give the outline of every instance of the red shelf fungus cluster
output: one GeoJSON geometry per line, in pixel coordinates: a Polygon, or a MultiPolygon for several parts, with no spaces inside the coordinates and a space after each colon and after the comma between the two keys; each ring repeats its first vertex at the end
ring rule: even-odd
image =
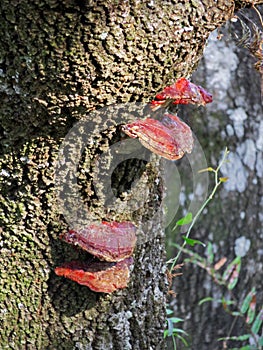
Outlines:
{"type": "MultiPolygon", "coordinates": [[[[137,120],[133,123],[127,124],[122,127],[123,132],[133,138],[138,138],[144,147],[161,156],[170,160],[176,160],[182,158],[185,153],[191,153],[193,145],[193,137],[190,127],[187,125],[175,115],[165,112],[160,121],[159,120],[148,118],[144,120],[137,120]]],[[[203,88],[192,83],[188,80],[184,78],[180,78],[172,85],[167,87],[159,94],[157,94],[154,100],[150,104],[151,109],[155,111],[161,107],[167,109],[170,104],[192,104],[203,105],[212,102],[212,95],[205,91],[203,88]]]]}
{"type": "Polygon", "coordinates": [[[129,281],[130,269],[133,263],[132,255],[136,244],[136,228],[131,222],[103,222],[99,224],[93,224],[79,231],[75,231],[71,230],[67,232],[59,237],[67,242],[77,246],[95,256],[98,260],[93,260],[89,262],[79,262],[73,261],[66,263],[55,269],[55,273],[60,276],[63,276],[88,287],[92,290],[98,292],[111,293],[118,289],[125,288],[129,281]]]}
{"type": "MultiPolygon", "coordinates": [[[[63,276],[88,287],[92,290],[98,292],[111,293],[119,289],[125,288],[129,281],[130,270],[133,263],[132,255],[136,244],[136,227],[130,222],[103,222],[99,224],[92,224],[78,231],[71,230],[60,236],[61,239],[84,250],[98,258],[87,262],[81,262],[73,261],[66,263],[55,269],[55,273],[59,276],[63,276]]],[[[123,132],[132,138],[138,138],[142,145],[157,154],[170,160],[174,160],[182,158],[186,152],[191,153],[193,146],[193,137],[190,127],[176,116],[166,111],[159,120],[151,118],[136,121],[132,123],[122,126],[123,132]]],[[[194,84],[184,78],[180,78],[172,85],[165,88],[150,104],[152,111],[162,108],[167,109],[170,104],[192,104],[203,105],[212,102],[212,95],[207,92],[201,87],[194,84]]]]}

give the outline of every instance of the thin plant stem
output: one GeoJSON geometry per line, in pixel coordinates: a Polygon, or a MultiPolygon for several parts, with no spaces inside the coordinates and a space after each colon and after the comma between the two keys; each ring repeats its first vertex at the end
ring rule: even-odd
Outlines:
{"type": "Polygon", "coordinates": [[[172,337],[174,350],[178,349],[177,348],[176,344],[176,340],[173,334],[172,337]]]}
{"type": "MultiPolygon", "coordinates": [[[[187,238],[189,238],[191,231],[197,220],[203,211],[204,209],[213,198],[217,190],[221,183],[225,181],[227,179],[221,178],[220,179],[218,174],[220,169],[226,160],[226,158],[229,152],[228,151],[226,147],[223,157],[216,169],[210,168],[202,170],[203,171],[210,171],[214,172],[215,184],[214,188],[213,189],[208,197],[202,205],[194,217],[189,227],[185,236],[187,238]]],[[[181,254],[183,249],[187,243],[185,239],[176,256],[176,257],[168,261],[168,263],[172,263],[172,265],[170,271],[172,272],[181,254]]]]}

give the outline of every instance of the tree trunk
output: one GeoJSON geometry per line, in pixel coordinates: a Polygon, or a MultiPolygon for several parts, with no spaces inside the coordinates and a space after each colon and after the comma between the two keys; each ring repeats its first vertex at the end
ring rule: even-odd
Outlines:
{"type": "MultiPolygon", "coordinates": [[[[159,208],[162,196],[158,157],[152,156],[150,163],[146,155],[134,161],[124,157],[112,176],[112,191],[117,198],[107,195],[106,176],[114,160],[111,155],[112,145],[121,139],[118,125],[135,115],[130,112],[132,102],[148,103],[157,92],[180,76],[190,76],[202,55],[203,48],[210,32],[230,18],[235,8],[234,1],[207,1],[186,3],[182,1],[103,2],[46,0],[41,2],[15,1],[2,0],[1,5],[1,44],[0,48],[1,76],[1,226],[1,349],[163,349],[163,330],[165,326],[165,309],[166,287],[162,214],[159,208]],[[56,276],[53,269],[58,265],[73,258],[86,259],[86,255],[57,239],[61,233],[78,222],[78,209],[87,214],[87,223],[93,220],[131,220],[138,226],[138,241],[134,258],[134,268],[128,288],[108,295],[91,292],[88,288],[56,276]],[[133,191],[133,196],[142,202],[131,212],[120,210],[121,204],[125,206],[133,180],[141,173],[140,181],[133,191]],[[61,193],[54,183],[62,179],[60,171],[65,175],[62,194],[64,207],[58,204],[57,199],[61,193]],[[98,111],[101,107],[129,102],[124,112],[120,107],[98,111]],[[79,198],[71,197],[74,185],[79,189],[81,208],[74,204],[79,198]],[[73,175],[71,171],[76,164],[75,156],[84,143],[85,147],[73,175]],[[72,140],[71,127],[78,125],[76,138],[72,140]],[[149,191],[146,200],[140,196],[142,189],[149,191]],[[107,206],[107,201],[113,203],[117,200],[118,208],[107,206]],[[95,182],[98,170],[102,172],[102,179],[95,182]],[[63,155],[70,164],[63,164],[63,155]],[[70,143],[62,143],[65,137],[70,143]],[[108,151],[104,159],[100,157],[108,151]]],[[[238,6],[251,3],[238,1],[238,6]]]]}
{"type": "MultiPolygon", "coordinates": [[[[191,119],[195,133],[205,152],[208,166],[216,166],[226,146],[229,150],[228,162],[223,166],[221,176],[226,176],[230,179],[222,186],[215,197],[199,220],[191,236],[205,243],[212,242],[215,256],[215,263],[224,257],[228,257],[226,265],[238,255],[242,256],[242,268],[238,284],[233,292],[240,305],[253,286],[256,288],[257,311],[262,307],[262,238],[262,177],[263,173],[262,120],[262,94],[261,90],[262,76],[254,67],[256,60],[245,48],[236,46],[237,42],[234,38],[235,33],[240,38],[244,37],[240,31],[240,25],[239,20],[236,24],[230,23],[223,29],[211,35],[203,58],[194,76],[195,81],[206,85],[212,93],[214,97],[213,103],[191,119]],[[221,36],[221,41],[216,37],[221,36]]],[[[183,276],[175,280],[175,288],[178,294],[176,299],[172,301],[176,315],[185,319],[184,328],[191,336],[192,342],[191,348],[203,350],[221,350],[224,346],[216,339],[232,335],[239,335],[246,334],[247,330],[244,322],[235,322],[235,318],[226,313],[221,304],[215,302],[205,303],[199,307],[198,302],[205,297],[211,296],[216,300],[229,297],[228,291],[216,284],[206,271],[189,263],[183,267],[183,276]]],[[[251,10],[244,14],[260,26],[256,12],[251,10]]],[[[195,250],[205,257],[205,249],[197,248],[195,250]]],[[[226,348],[235,347],[237,343],[233,344],[226,348]]]]}

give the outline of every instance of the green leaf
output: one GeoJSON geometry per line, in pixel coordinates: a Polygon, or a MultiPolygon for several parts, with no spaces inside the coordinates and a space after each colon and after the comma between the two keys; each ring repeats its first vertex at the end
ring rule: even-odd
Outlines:
{"type": "Polygon", "coordinates": [[[246,313],[252,300],[252,298],[255,293],[255,288],[252,288],[252,289],[245,298],[243,302],[240,310],[243,314],[246,313]]]}
{"type": "Polygon", "coordinates": [[[183,319],[175,317],[171,317],[173,318],[167,318],[168,329],[164,330],[164,338],[171,336],[174,336],[179,337],[178,333],[184,334],[184,335],[188,336],[188,334],[183,330],[179,328],[174,327],[174,323],[176,323],[184,321],[183,319]]]}
{"type": "Polygon", "coordinates": [[[220,301],[222,304],[227,305],[235,305],[236,304],[235,301],[231,300],[228,300],[223,297],[220,301]]]}
{"type": "Polygon", "coordinates": [[[178,334],[177,333],[176,337],[181,340],[184,344],[186,346],[188,346],[188,343],[185,338],[178,334]]]}
{"type": "Polygon", "coordinates": [[[183,322],[184,320],[180,318],[174,317],[169,318],[170,321],[174,323],[183,322]]]}
{"type": "Polygon", "coordinates": [[[166,310],[166,314],[169,315],[173,313],[173,310],[172,310],[168,308],[166,310]]]}
{"type": "Polygon", "coordinates": [[[176,222],[176,225],[179,226],[187,225],[187,224],[191,223],[193,218],[192,219],[192,214],[190,211],[187,215],[176,222]]]}
{"type": "Polygon", "coordinates": [[[201,299],[198,303],[198,305],[202,305],[204,303],[209,301],[213,301],[215,299],[212,297],[208,297],[201,299]]]}
{"type": "Polygon", "coordinates": [[[223,275],[223,280],[226,282],[228,282],[227,287],[230,290],[232,290],[236,285],[238,281],[240,271],[241,267],[241,257],[237,256],[227,267],[223,275]]]}
{"type": "MultiPolygon", "coordinates": [[[[244,345],[246,346],[243,346],[239,349],[242,350],[253,350],[254,349],[253,348],[249,345],[244,345]]],[[[255,347],[254,350],[256,350],[256,349],[255,347]]]]}
{"type": "Polygon", "coordinates": [[[256,317],[256,318],[252,326],[251,330],[254,334],[258,334],[259,331],[263,321],[263,309],[261,310],[260,311],[256,317]]]}
{"type": "Polygon", "coordinates": [[[205,247],[206,245],[202,242],[198,240],[192,239],[185,236],[182,236],[182,237],[187,244],[191,246],[193,246],[197,244],[201,245],[205,247]]]}
{"type": "Polygon", "coordinates": [[[188,336],[188,333],[187,333],[183,330],[179,328],[173,328],[173,334],[177,336],[178,333],[184,334],[184,335],[188,336]]]}
{"type": "Polygon", "coordinates": [[[174,330],[173,321],[172,323],[168,317],[167,321],[168,325],[168,334],[166,335],[171,336],[173,333],[173,328],[174,330]]]}
{"type": "Polygon", "coordinates": [[[164,330],[163,336],[164,334],[164,339],[167,337],[169,332],[167,331],[169,330],[164,330]]]}
{"type": "MultiPolygon", "coordinates": [[[[253,350],[253,347],[252,349],[250,345],[245,345],[247,346],[243,346],[239,348],[232,348],[228,350],[253,350]]],[[[255,348],[254,350],[256,350],[255,348]]]]}
{"type": "Polygon", "coordinates": [[[254,345],[250,345],[250,349],[248,350],[259,350],[258,346],[253,344],[254,345]]]}
{"type": "Polygon", "coordinates": [[[220,182],[227,182],[229,178],[227,177],[221,177],[219,178],[220,182]]]}
{"type": "Polygon", "coordinates": [[[211,242],[208,242],[207,249],[208,262],[211,266],[212,262],[213,264],[214,258],[213,246],[211,242]]]}
{"type": "Polygon", "coordinates": [[[251,334],[244,334],[242,335],[234,337],[231,337],[231,340],[242,341],[249,340],[251,336],[251,334]]]}
{"type": "Polygon", "coordinates": [[[237,311],[233,311],[232,313],[231,311],[231,315],[234,316],[238,316],[238,317],[243,315],[241,313],[237,311]]]}
{"type": "Polygon", "coordinates": [[[207,171],[212,172],[216,172],[214,171],[216,170],[211,167],[207,167],[209,168],[205,168],[198,171],[198,173],[209,172],[207,171]]]}

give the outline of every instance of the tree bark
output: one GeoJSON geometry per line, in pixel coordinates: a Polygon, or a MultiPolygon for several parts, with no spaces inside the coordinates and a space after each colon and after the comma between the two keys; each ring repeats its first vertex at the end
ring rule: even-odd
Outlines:
{"type": "MultiPolygon", "coordinates": [[[[162,334],[165,324],[166,283],[164,257],[164,237],[161,213],[158,209],[162,198],[158,157],[152,156],[151,161],[128,161],[119,167],[112,178],[119,201],[123,201],[135,174],[127,181],[128,176],[134,167],[142,173],[149,192],[145,207],[129,214],[107,209],[94,190],[94,170],[97,158],[121,137],[118,128],[119,118],[110,107],[109,114],[91,112],[113,104],[140,102],[149,102],[157,92],[180,76],[190,76],[201,58],[204,46],[210,32],[230,18],[240,2],[228,1],[192,1],[120,2],[43,0],[39,2],[15,1],[2,0],[0,5],[1,13],[0,69],[1,81],[1,170],[0,174],[1,188],[1,313],[2,323],[0,344],[3,349],[163,349],[162,334]],[[82,286],[54,275],[54,269],[58,264],[73,258],[86,259],[86,255],[63,243],[57,237],[70,226],[57,203],[57,190],[54,184],[60,148],[63,140],[78,120],[87,122],[88,135],[94,142],[86,147],[76,175],[77,183],[88,213],[97,220],[133,220],[138,227],[139,239],[134,257],[135,263],[128,288],[110,295],[97,294],[82,286]],[[123,185],[122,192],[117,185],[123,185]]],[[[69,146],[67,154],[71,160],[83,134],[79,134],[69,146]]],[[[112,160],[110,154],[100,168],[106,174],[112,160]]],[[[134,192],[138,199],[141,189],[139,185],[134,192]]]]}
{"type": "MultiPolygon", "coordinates": [[[[242,256],[242,268],[238,284],[234,290],[234,295],[241,305],[242,301],[252,288],[256,287],[257,313],[262,306],[262,239],[262,191],[263,187],[262,180],[263,170],[262,163],[262,95],[261,91],[262,75],[253,67],[257,60],[243,46],[237,46],[237,42],[234,38],[236,33],[242,39],[239,22],[227,25],[211,35],[203,58],[194,76],[195,81],[208,87],[214,97],[213,103],[207,107],[205,111],[191,111],[192,115],[191,120],[195,133],[205,152],[208,166],[216,166],[225,148],[229,149],[229,162],[223,166],[221,175],[229,177],[228,181],[220,188],[217,194],[206,210],[199,219],[197,224],[191,234],[192,238],[198,239],[205,243],[212,242],[215,256],[215,263],[224,257],[228,258],[225,266],[238,255],[242,256]],[[222,40],[216,39],[218,34],[222,40]]],[[[175,279],[175,288],[178,297],[172,301],[176,315],[185,319],[184,328],[190,335],[192,349],[209,350],[221,350],[224,346],[216,339],[232,335],[241,335],[247,333],[245,323],[238,321],[235,325],[235,319],[225,312],[221,304],[214,302],[207,302],[199,307],[198,302],[202,299],[211,295],[216,301],[222,297],[229,298],[229,294],[226,289],[218,286],[206,272],[200,268],[189,263],[184,266],[182,277],[175,279]]],[[[252,9],[244,14],[260,27],[257,14],[252,9]]],[[[205,249],[195,247],[195,250],[205,257],[205,249]]],[[[228,342],[228,348],[235,348],[237,344],[228,342]]],[[[225,271],[223,266],[220,271],[225,271]]]]}

